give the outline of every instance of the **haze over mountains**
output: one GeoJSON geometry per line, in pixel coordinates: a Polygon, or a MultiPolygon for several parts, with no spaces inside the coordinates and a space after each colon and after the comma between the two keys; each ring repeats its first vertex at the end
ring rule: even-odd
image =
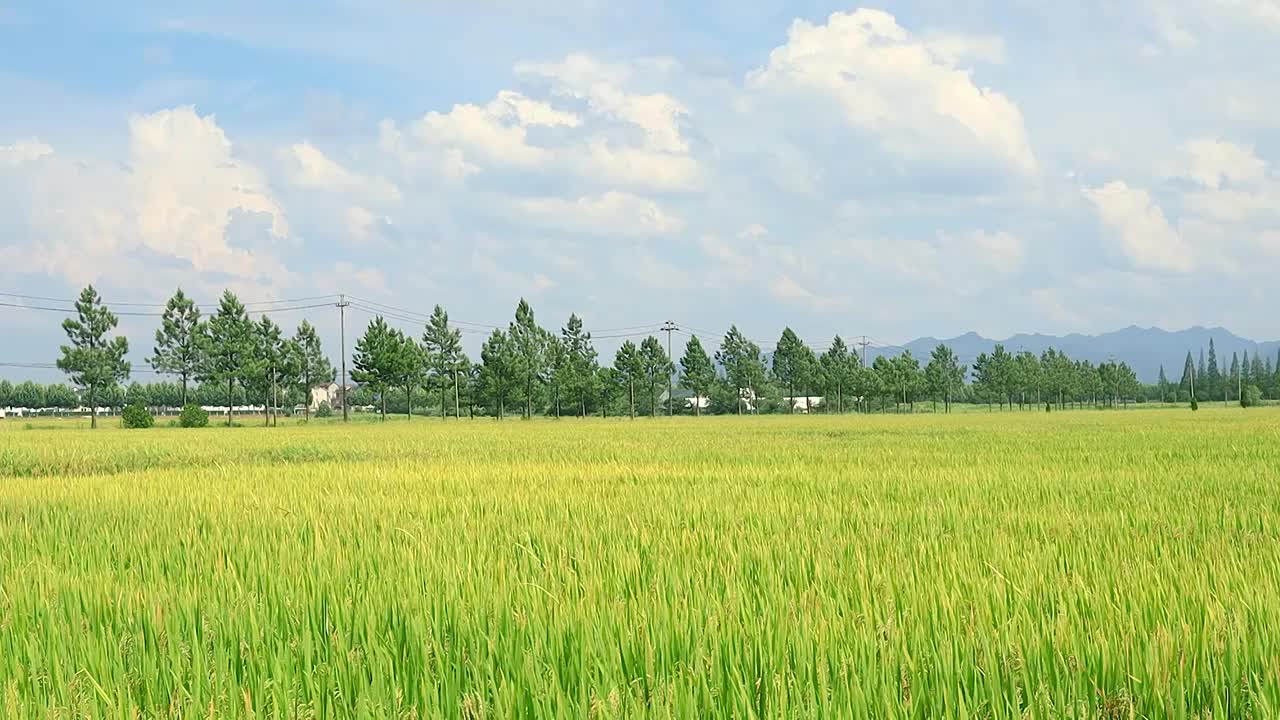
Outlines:
{"type": "MultiPolygon", "coordinates": [[[[991,352],[996,343],[1002,343],[1008,351],[1015,353],[1025,350],[1038,355],[1050,347],[1065,351],[1073,360],[1087,360],[1095,364],[1112,359],[1128,363],[1143,382],[1152,383],[1157,380],[1159,369],[1162,364],[1170,381],[1175,383],[1180,380],[1186,351],[1192,351],[1197,360],[1202,347],[1207,354],[1210,339],[1214,341],[1219,367],[1223,369],[1230,367],[1232,353],[1248,352],[1251,358],[1259,352],[1274,363],[1280,347],[1280,341],[1261,342],[1240,337],[1222,327],[1207,328],[1199,326],[1179,331],[1131,326],[1123,329],[1098,335],[1073,334],[1062,336],[1035,334],[1019,334],[1003,340],[988,339],[972,332],[954,338],[942,339],[927,337],[914,340],[903,346],[924,362],[939,341],[951,346],[963,363],[970,365],[981,352],[991,352]]],[[[879,354],[891,355],[901,352],[901,348],[880,348],[879,354]]],[[[869,351],[873,358],[878,353],[869,351]]]]}

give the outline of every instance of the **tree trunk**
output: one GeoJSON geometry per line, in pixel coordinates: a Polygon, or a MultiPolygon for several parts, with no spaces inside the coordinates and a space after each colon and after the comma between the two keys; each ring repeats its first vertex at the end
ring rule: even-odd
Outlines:
{"type": "Polygon", "coordinates": [[[457,370],[455,369],[453,374],[454,378],[455,410],[455,418],[460,420],[460,398],[458,374],[457,370]]]}
{"type": "Polygon", "coordinates": [[[409,384],[404,387],[406,394],[406,415],[407,419],[412,419],[412,388],[409,384]]]}
{"type": "Polygon", "coordinates": [[[90,386],[89,398],[91,409],[91,429],[96,429],[97,412],[96,411],[96,387],[90,386]]]}
{"type": "Polygon", "coordinates": [[[633,421],[636,417],[635,408],[635,398],[634,381],[633,379],[629,381],[630,403],[630,417],[633,421]]]}
{"type": "Polygon", "coordinates": [[[182,390],[181,399],[182,397],[182,404],[184,408],[187,403],[188,391],[188,378],[186,373],[181,374],[182,390]]]}
{"type": "Polygon", "coordinates": [[[232,423],[232,409],[234,397],[234,380],[229,378],[228,383],[227,410],[227,427],[231,427],[232,423]]]}

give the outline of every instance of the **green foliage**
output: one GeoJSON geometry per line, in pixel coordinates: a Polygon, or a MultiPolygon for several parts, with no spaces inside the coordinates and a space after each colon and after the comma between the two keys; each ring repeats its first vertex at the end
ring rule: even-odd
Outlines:
{"type": "Polygon", "coordinates": [[[129,429],[146,429],[154,426],[155,420],[153,416],[145,406],[137,404],[130,404],[124,408],[121,416],[123,427],[129,429]]]}
{"type": "MultiPolygon", "coordinates": [[[[451,327],[448,314],[442,306],[436,305],[424,331],[422,342],[424,369],[424,378],[428,387],[436,389],[439,393],[440,411],[442,417],[447,415],[448,394],[451,389],[460,393],[459,374],[468,362],[461,346],[461,330],[451,327]]],[[[455,415],[460,409],[455,405],[455,415]]]]}
{"type": "Polygon", "coordinates": [[[190,380],[198,375],[205,358],[207,328],[202,321],[200,312],[192,300],[179,288],[166,304],[160,327],[155,334],[155,344],[152,356],[148,361],[157,372],[179,376],[181,383],[181,404],[186,404],[188,384],[190,380]]]}
{"type": "Polygon", "coordinates": [[[86,403],[90,406],[92,414],[92,427],[96,427],[97,407],[101,399],[101,392],[114,387],[128,377],[131,367],[126,358],[129,346],[125,337],[108,338],[107,333],[116,328],[119,320],[103,304],[101,298],[92,286],[88,286],[81,293],[75,305],[78,317],[65,319],[62,325],[70,344],[62,346],[57,366],[71,377],[72,382],[84,391],[86,403]]]}
{"type": "Polygon", "coordinates": [[[657,402],[660,391],[660,386],[666,382],[674,371],[674,365],[670,360],[660,342],[654,336],[648,336],[642,342],[639,350],[638,357],[641,376],[648,391],[651,416],[656,416],[658,412],[657,402]]]}
{"type": "Polygon", "coordinates": [[[179,426],[185,428],[200,428],[207,427],[209,423],[209,413],[203,409],[200,405],[193,403],[189,403],[183,407],[178,420],[179,426]]]}
{"type": "Polygon", "coordinates": [[[1261,406],[1263,399],[1263,394],[1260,388],[1255,385],[1249,385],[1244,388],[1240,402],[1241,406],[1247,408],[1261,406]]]}
{"type": "Polygon", "coordinates": [[[694,393],[694,409],[695,415],[701,415],[702,411],[701,401],[710,397],[717,378],[715,368],[710,357],[703,347],[697,335],[690,337],[686,345],[685,353],[680,362],[681,368],[680,386],[694,393]]]}
{"type": "Polygon", "coordinates": [[[329,418],[333,416],[333,409],[330,403],[326,400],[320,402],[316,410],[316,418],[329,418]]]}
{"type": "Polygon", "coordinates": [[[226,424],[232,425],[232,406],[236,404],[236,386],[245,387],[255,369],[256,356],[255,325],[249,318],[245,308],[231,291],[227,289],[222,296],[217,313],[208,322],[207,335],[201,340],[205,353],[200,369],[201,380],[221,389],[222,395],[220,403],[227,407],[226,424]]]}
{"type": "Polygon", "coordinates": [[[729,382],[738,390],[739,400],[736,404],[737,412],[741,413],[746,404],[741,398],[754,396],[754,391],[763,384],[765,377],[765,369],[759,346],[745,337],[734,324],[725,336],[716,355],[716,360],[724,369],[729,382]]]}

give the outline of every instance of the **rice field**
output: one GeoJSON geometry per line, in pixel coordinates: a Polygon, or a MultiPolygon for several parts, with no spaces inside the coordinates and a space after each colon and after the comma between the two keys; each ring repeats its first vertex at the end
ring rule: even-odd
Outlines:
{"type": "Polygon", "coordinates": [[[717,418],[636,421],[441,422],[150,431],[35,429],[0,422],[0,716],[7,718],[939,718],[1268,718],[1280,716],[1280,410],[966,414],[961,416],[717,418]]]}

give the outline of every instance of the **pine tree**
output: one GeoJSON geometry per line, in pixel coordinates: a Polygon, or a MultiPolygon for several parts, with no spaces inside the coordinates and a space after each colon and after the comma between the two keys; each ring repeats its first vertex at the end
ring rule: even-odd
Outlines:
{"type": "Polygon", "coordinates": [[[459,402],[459,374],[465,358],[461,344],[461,331],[450,326],[448,314],[441,305],[436,305],[424,331],[422,342],[426,367],[430,372],[429,378],[439,390],[441,415],[442,419],[447,417],[446,402],[447,388],[451,385],[453,389],[455,409],[455,416],[460,415],[459,402]]]}
{"type": "Polygon", "coordinates": [[[716,379],[716,372],[711,359],[696,336],[691,336],[686,345],[685,353],[680,362],[681,368],[680,386],[695,393],[694,406],[695,416],[700,416],[703,399],[709,396],[716,379]]]}
{"type": "Polygon", "coordinates": [[[244,385],[252,368],[254,345],[254,326],[243,305],[231,291],[227,289],[221,298],[217,312],[209,321],[205,357],[200,376],[200,381],[217,384],[226,388],[226,423],[228,427],[232,425],[232,414],[236,398],[235,392],[237,384],[244,385]]]}
{"type": "Polygon", "coordinates": [[[108,338],[106,334],[118,326],[118,319],[103,303],[96,290],[90,285],[83,290],[75,304],[77,317],[64,320],[62,327],[70,343],[61,347],[62,356],[57,360],[57,367],[71,377],[72,382],[84,391],[91,410],[91,428],[96,428],[97,408],[100,393],[109,391],[128,378],[131,367],[125,357],[128,352],[128,340],[123,337],[108,338]]]}
{"type": "Polygon", "coordinates": [[[205,327],[201,320],[201,313],[192,300],[179,288],[166,304],[160,327],[155,334],[155,345],[152,356],[148,361],[156,372],[175,375],[180,378],[182,391],[181,404],[186,406],[189,381],[198,374],[204,352],[205,327]]]}
{"type": "Polygon", "coordinates": [[[1206,396],[1211,398],[1225,397],[1224,390],[1225,382],[1217,362],[1214,340],[1211,338],[1209,342],[1207,374],[1203,377],[1205,388],[1206,396]]]}
{"type": "Polygon", "coordinates": [[[657,405],[658,387],[664,379],[669,378],[674,369],[673,365],[659,341],[653,335],[645,338],[640,347],[639,356],[643,377],[649,389],[651,416],[657,416],[657,405]]]}
{"type": "Polygon", "coordinates": [[[634,342],[627,340],[619,348],[615,356],[614,369],[627,386],[629,398],[630,417],[634,420],[636,416],[635,387],[643,375],[643,368],[639,351],[634,342]]]}
{"type": "Polygon", "coordinates": [[[1166,403],[1169,385],[1169,383],[1163,365],[1162,363],[1159,368],[1158,381],[1158,386],[1162,403],[1166,403]]]}
{"type": "Polygon", "coordinates": [[[299,325],[290,346],[293,355],[291,365],[291,375],[304,394],[304,417],[309,420],[311,390],[321,383],[332,383],[337,373],[328,358],[324,355],[320,339],[314,327],[304,319],[299,325]]]}

